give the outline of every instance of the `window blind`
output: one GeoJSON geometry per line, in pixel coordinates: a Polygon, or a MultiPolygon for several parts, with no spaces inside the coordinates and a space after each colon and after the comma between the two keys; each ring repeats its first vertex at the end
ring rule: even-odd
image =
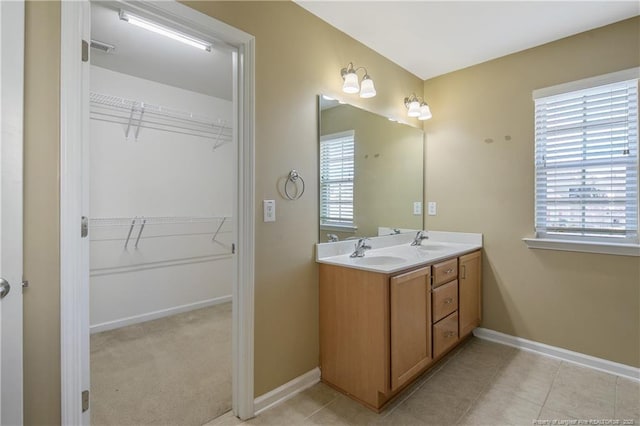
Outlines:
{"type": "Polygon", "coordinates": [[[355,162],[354,131],[349,131],[338,134],[323,136],[320,143],[320,224],[324,225],[350,227],[354,227],[354,174],[355,162]]]}
{"type": "Polygon", "coordinates": [[[536,232],[539,237],[567,237],[595,241],[638,242],[638,79],[535,99],[535,181],[536,185],[535,220],[536,232]]]}

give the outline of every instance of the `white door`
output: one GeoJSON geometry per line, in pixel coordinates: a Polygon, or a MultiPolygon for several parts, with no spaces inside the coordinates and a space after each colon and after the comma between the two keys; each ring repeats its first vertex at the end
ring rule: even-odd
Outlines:
{"type": "Polygon", "coordinates": [[[0,1],[0,257],[0,288],[0,339],[0,425],[19,425],[23,424],[22,301],[22,254],[23,128],[24,5],[23,1],[0,1]]]}

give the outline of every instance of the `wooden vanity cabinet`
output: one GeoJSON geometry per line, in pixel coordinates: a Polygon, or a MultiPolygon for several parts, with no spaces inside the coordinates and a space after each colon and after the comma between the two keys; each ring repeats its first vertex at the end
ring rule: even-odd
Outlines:
{"type": "Polygon", "coordinates": [[[481,293],[482,295],[481,280],[482,274],[481,269],[482,265],[481,252],[477,251],[460,257],[459,258],[459,336],[463,337],[471,333],[473,329],[479,326],[481,321],[481,293]]]}
{"type": "Polygon", "coordinates": [[[324,263],[320,264],[319,314],[320,324],[320,364],[322,381],[378,412],[395,396],[413,380],[454,347],[480,323],[481,251],[459,257],[455,257],[433,265],[418,267],[392,274],[378,273],[324,263]]]}

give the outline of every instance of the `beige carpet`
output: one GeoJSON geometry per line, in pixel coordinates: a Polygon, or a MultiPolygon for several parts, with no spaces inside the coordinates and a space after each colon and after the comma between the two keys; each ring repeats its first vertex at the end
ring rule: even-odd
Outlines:
{"type": "Polygon", "coordinates": [[[231,302],[92,335],[91,341],[91,425],[143,425],[200,426],[231,409],[231,349],[232,307],[231,302]]]}

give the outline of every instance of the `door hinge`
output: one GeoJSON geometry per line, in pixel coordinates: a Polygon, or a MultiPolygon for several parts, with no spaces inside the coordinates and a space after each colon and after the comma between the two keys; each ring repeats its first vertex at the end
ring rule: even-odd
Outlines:
{"type": "Polygon", "coordinates": [[[82,391],[82,412],[86,412],[89,408],[89,390],[86,390],[82,391]]]}
{"type": "Polygon", "coordinates": [[[231,253],[234,254],[235,254],[236,248],[235,243],[232,243],[232,249],[231,253]]]}
{"type": "Polygon", "coordinates": [[[87,41],[83,40],[82,41],[81,54],[82,62],[88,62],[89,58],[89,45],[87,41]]]}
{"type": "Polygon", "coordinates": [[[24,289],[29,287],[29,281],[27,280],[23,280],[21,284],[22,284],[22,288],[24,289]]]}
{"type": "Polygon", "coordinates": [[[86,238],[88,235],[88,219],[86,216],[82,216],[81,221],[81,238],[86,238]]]}

